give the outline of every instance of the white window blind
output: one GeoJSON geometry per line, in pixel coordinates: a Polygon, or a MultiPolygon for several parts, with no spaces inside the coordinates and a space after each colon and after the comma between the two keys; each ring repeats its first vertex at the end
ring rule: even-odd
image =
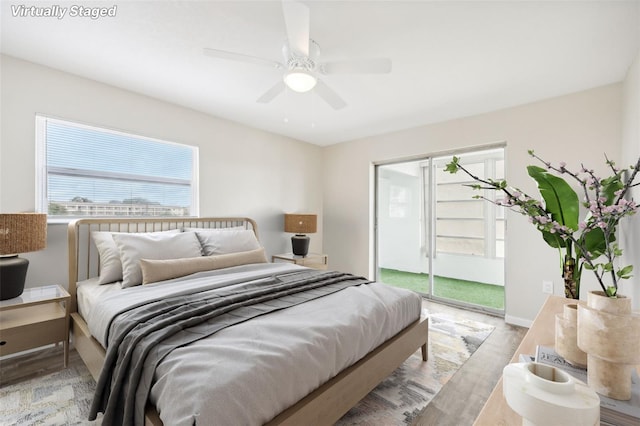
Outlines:
{"type": "Polygon", "coordinates": [[[198,212],[197,167],[198,163],[198,148],[194,147],[41,116],[36,116],[38,167],[38,209],[53,216],[196,216],[198,212]]]}

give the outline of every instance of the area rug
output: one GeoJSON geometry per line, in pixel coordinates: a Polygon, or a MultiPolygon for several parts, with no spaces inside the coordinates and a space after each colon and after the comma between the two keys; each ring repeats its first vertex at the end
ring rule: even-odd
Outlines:
{"type": "Polygon", "coordinates": [[[70,360],[69,368],[8,386],[0,388],[0,425],[100,425],[98,421],[91,422],[87,420],[92,398],[96,387],[96,383],[89,371],[79,357],[75,357],[70,360]]]}
{"type": "MultiPolygon", "coordinates": [[[[429,354],[428,362],[423,362],[419,350],[399,368],[342,418],[337,424],[341,426],[350,425],[399,425],[410,424],[444,385],[491,333],[494,327],[475,321],[438,314],[430,315],[429,354]]],[[[67,369],[44,376],[0,388],[0,425],[100,425],[100,420],[90,422],[86,420],[96,383],[84,364],[76,357],[67,369]]]]}
{"type": "Polygon", "coordinates": [[[413,421],[454,374],[470,357],[491,333],[495,327],[483,323],[462,318],[455,318],[446,314],[434,313],[429,317],[429,344],[428,361],[423,363],[420,350],[415,353],[344,416],[336,425],[342,426],[351,425],[410,425],[413,421]]]}

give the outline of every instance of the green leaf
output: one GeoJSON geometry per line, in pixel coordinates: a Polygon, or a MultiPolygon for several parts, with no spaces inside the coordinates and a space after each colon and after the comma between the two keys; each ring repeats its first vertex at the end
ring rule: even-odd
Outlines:
{"type": "Polygon", "coordinates": [[[547,231],[541,230],[540,231],[542,234],[544,240],[550,247],[557,248],[564,248],[566,245],[566,241],[562,238],[556,233],[551,233],[547,231]]]}
{"type": "MultiPolygon", "coordinates": [[[[589,253],[591,253],[593,260],[599,257],[605,252],[607,247],[604,232],[601,228],[595,228],[587,232],[584,233],[581,238],[584,241],[584,245],[589,253]]],[[[613,235],[609,236],[610,241],[615,240],[615,236],[613,235]]]]}
{"type": "Polygon", "coordinates": [[[617,288],[613,286],[610,286],[606,288],[606,293],[608,297],[617,297],[617,288]]]}
{"type": "Polygon", "coordinates": [[[605,205],[611,205],[616,197],[615,192],[623,188],[624,185],[621,181],[620,177],[617,173],[616,175],[601,180],[601,184],[602,186],[601,190],[602,194],[606,197],[605,205]]]}
{"type": "Polygon", "coordinates": [[[451,162],[446,165],[445,170],[445,171],[449,172],[453,174],[457,173],[459,169],[459,158],[455,156],[454,156],[451,162]]]}
{"type": "Polygon", "coordinates": [[[628,279],[632,277],[631,273],[633,269],[633,265],[629,265],[624,267],[617,271],[617,276],[622,279],[628,279]]]}
{"type": "Polygon", "coordinates": [[[579,205],[578,196],[565,180],[550,173],[541,167],[533,166],[528,166],[527,169],[530,176],[537,182],[539,190],[545,202],[545,208],[552,215],[552,219],[560,224],[566,226],[574,231],[578,229],[579,205]]]}
{"type": "Polygon", "coordinates": [[[586,263],[583,263],[584,268],[588,270],[594,270],[594,268],[589,264],[585,262],[586,263]]]}
{"type": "Polygon", "coordinates": [[[613,247],[613,252],[616,257],[622,256],[623,252],[617,245],[618,244],[614,244],[613,247]]]}

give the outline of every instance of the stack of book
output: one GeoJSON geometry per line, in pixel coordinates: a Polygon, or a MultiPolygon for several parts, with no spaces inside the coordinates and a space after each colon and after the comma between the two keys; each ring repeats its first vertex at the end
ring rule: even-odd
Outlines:
{"type": "MultiPolygon", "coordinates": [[[[599,394],[601,402],[601,408],[600,412],[601,420],[601,425],[610,426],[636,426],[640,425],[640,379],[636,370],[634,368],[632,376],[631,399],[628,401],[615,400],[599,394]]],[[[556,353],[553,348],[544,346],[537,346],[535,356],[527,355],[521,355],[520,362],[537,362],[554,366],[563,370],[570,374],[582,382],[587,383],[587,373],[586,369],[576,367],[567,362],[564,358],[556,353]]]]}

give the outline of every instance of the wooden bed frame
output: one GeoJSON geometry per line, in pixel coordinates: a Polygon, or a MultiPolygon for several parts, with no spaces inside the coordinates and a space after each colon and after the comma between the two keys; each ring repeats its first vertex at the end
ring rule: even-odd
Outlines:
{"type": "MultiPolygon", "coordinates": [[[[326,425],[334,423],[396,369],[420,347],[423,361],[427,361],[428,327],[428,318],[423,316],[350,367],[271,420],[267,425],[326,425]]],[[[130,232],[147,232],[186,228],[222,228],[242,226],[255,232],[258,237],[257,225],[252,219],[240,217],[230,218],[126,218],[121,219],[103,218],[91,218],[75,220],[68,225],[69,280],[68,291],[71,295],[71,331],[73,344],[94,378],[98,379],[105,357],[105,350],[91,334],[85,321],[77,311],[76,283],[98,275],[99,267],[98,254],[89,234],[93,231],[130,232]]],[[[145,425],[163,425],[155,408],[149,404],[146,410],[145,425]]]]}

